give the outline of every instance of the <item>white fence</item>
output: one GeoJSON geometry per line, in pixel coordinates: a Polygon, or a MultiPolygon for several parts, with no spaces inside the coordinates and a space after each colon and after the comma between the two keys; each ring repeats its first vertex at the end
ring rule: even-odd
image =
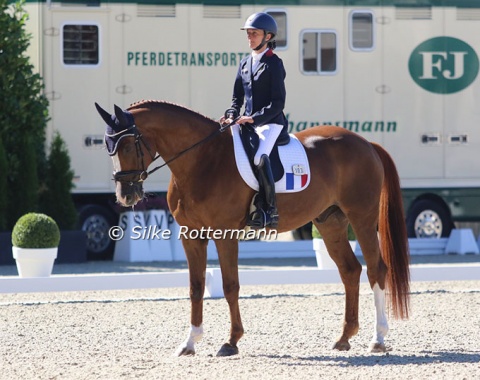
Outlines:
{"type": "MultiPolygon", "coordinates": [[[[34,278],[0,277],[0,293],[64,292],[73,291],[90,291],[113,290],[140,289],[183,287],[189,287],[187,270],[177,272],[147,273],[84,275],[56,275],[46,278],[34,278]]],[[[241,285],[309,284],[334,283],[340,283],[340,278],[337,269],[313,269],[243,270],[239,271],[241,285]]],[[[447,265],[443,264],[429,265],[411,265],[411,277],[412,281],[480,280],[480,263],[473,264],[459,264],[447,265]]],[[[223,297],[221,272],[219,268],[208,268],[206,279],[206,297],[223,297]]],[[[361,282],[367,282],[366,271],[364,267],[361,278],[361,282]]]]}

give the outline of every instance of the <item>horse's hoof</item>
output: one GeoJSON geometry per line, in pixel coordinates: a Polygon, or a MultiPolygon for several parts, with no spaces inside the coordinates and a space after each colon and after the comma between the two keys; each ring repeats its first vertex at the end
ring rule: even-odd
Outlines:
{"type": "Polygon", "coordinates": [[[178,348],[174,355],[175,356],[179,357],[182,356],[194,356],[195,354],[195,350],[186,346],[178,348]]]}
{"type": "Polygon", "coordinates": [[[339,341],[334,344],[333,349],[341,351],[346,351],[350,350],[351,347],[349,342],[347,341],[339,341]]]}
{"type": "Polygon", "coordinates": [[[369,348],[369,352],[374,353],[383,353],[387,351],[386,347],[384,343],[371,343],[369,348]]]}
{"type": "Polygon", "coordinates": [[[237,355],[239,352],[237,346],[232,346],[231,344],[227,343],[225,343],[218,352],[217,355],[217,357],[222,356],[230,356],[237,355]]]}

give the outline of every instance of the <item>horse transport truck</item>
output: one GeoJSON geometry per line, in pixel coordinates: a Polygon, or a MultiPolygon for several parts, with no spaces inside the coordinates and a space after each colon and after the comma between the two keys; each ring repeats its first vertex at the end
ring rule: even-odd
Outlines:
{"type": "MultiPolygon", "coordinates": [[[[44,80],[50,115],[48,135],[57,129],[66,141],[75,174],[74,199],[79,208],[80,226],[87,231],[90,257],[107,257],[112,254],[112,244],[107,233],[110,225],[117,223],[111,161],[103,148],[104,125],[95,110],[94,103],[127,108],[131,103],[144,99],[164,100],[180,104],[213,118],[219,118],[230,103],[235,75],[240,60],[249,52],[245,32],[240,30],[246,18],[254,12],[267,12],[275,18],[279,27],[276,52],[283,61],[286,69],[287,102],[285,110],[292,133],[320,124],[334,124],[353,131],[384,146],[394,158],[400,174],[409,236],[426,237],[448,236],[455,222],[478,221],[480,216],[480,80],[478,75],[480,46],[480,3],[473,0],[232,0],[138,0],[63,0],[27,1],[25,7],[29,15],[28,30],[32,35],[29,56],[44,80]]],[[[148,180],[145,189],[162,197],[166,193],[170,172],[163,168],[148,180]]]]}

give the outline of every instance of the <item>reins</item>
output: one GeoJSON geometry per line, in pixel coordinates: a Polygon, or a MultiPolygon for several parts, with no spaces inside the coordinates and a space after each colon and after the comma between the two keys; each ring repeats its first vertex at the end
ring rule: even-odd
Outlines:
{"type": "Polygon", "coordinates": [[[162,156],[159,155],[153,156],[149,147],[142,137],[142,135],[138,130],[135,124],[127,129],[118,133],[122,133],[128,130],[133,130],[135,138],[136,155],[141,158],[142,170],[121,171],[114,173],[114,180],[117,181],[129,183],[131,186],[136,183],[145,181],[149,175],[166,166],[180,157],[224,131],[236,123],[240,116],[238,116],[233,121],[226,125],[223,125],[212,133],[189,147],[181,151],[162,164],[148,171],[145,170],[143,158],[144,154],[140,143],[143,144],[152,158],[152,163],[162,156]]]}

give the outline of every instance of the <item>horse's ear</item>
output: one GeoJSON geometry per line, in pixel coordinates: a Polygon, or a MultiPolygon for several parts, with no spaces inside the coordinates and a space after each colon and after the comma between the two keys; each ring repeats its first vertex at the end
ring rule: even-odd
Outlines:
{"type": "Polygon", "coordinates": [[[115,114],[119,122],[120,126],[124,127],[128,127],[131,125],[131,121],[128,117],[125,111],[124,111],[119,107],[116,105],[114,105],[115,114]]]}
{"type": "Polygon", "coordinates": [[[112,126],[112,124],[115,125],[111,114],[110,114],[102,108],[99,104],[95,102],[95,106],[98,112],[107,125],[112,126]]]}

